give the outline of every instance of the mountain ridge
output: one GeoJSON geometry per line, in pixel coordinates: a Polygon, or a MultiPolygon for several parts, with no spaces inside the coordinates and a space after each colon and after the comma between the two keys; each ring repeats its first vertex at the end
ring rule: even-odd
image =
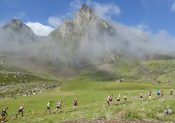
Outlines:
{"type": "MultiPolygon", "coordinates": [[[[144,59],[151,58],[155,53],[153,49],[148,46],[149,39],[144,32],[140,33],[133,31],[129,28],[119,23],[114,24],[110,22],[104,20],[97,16],[93,10],[87,4],[83,4],[73,18],[69,20],[66,20],[49,35],[50,36],[43,37],[35,35],[31,29],[21,21],[16,19],[12,21],[3,27],[8,33],[2,33],[5,38],[3,39],[5,43],[6,52],[12,52],[12,54],[17,55],[16,58],[29,59],[33,62],[52,65],[62,67],[66,66],[67,67],[71,66],[78,67],[83,67],[89,65],[95,65],[114,62],[120,57],[128,57],[134,59],[144,59]],[[10,49],[8,45],[12,45],[10,49]],[[127,38],[125,33],[127,33],[127,38]],[[16,43],[13,45],[14,41],[16,43]],[[9,32],[9,30],[13,30],[9,32]]],[[[4,47],[0,48],[3,49],[4,47]]]]}

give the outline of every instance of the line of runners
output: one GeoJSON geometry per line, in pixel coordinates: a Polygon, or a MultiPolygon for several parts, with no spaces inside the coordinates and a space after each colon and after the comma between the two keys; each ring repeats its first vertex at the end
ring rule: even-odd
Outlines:
{"type": "MultiPolygon", "coordinates": [[[[2,110],[0,119],[1,123],[8,121],[6,119],[7,115],[8,117],[7,109],[8,111],[8,107],[6,107],[2,110]]],[[[20,113],[22,117],[23,115],[24,117],[24,104],[22,104],[19,108],[17,114],[16,115],[16,119],[20,113]]]]}
{"type": "MultiPolygon", "coordinates": [[[[56,104],[56,109],[53,111],[54,115],[57,111],[60,112],[61,112],[62,102],[62,100],[58,101],[56,104]]],[[[52,113],[51,110],[52,105],[53,101],[49,101],[47,104],[45,113],[51,114],[52,113]]],[[[78,100],[76,97],[73,102],[73,110],[77,110],[76,109],[78,105],[78,100]]]]}
{"type": "MultiPolygon", "coordinates": [[[[6,119],[8,115],[7,111],[8,109],[8,107],[6,107],[2,110],[0,119],[1,123],[3,123],[7,121],[7,119],[6,119]]],[[[61,112],[62,102],[62,100],[58,101],[56,104],[56,109],[53,111],[54,115],[57,111],[61,112]]],[[[52,105],[53,101],[49,101],[46,106],[46,110],[45,113],[51,114],[52,113],[51,110],[52,105]]],[[[20,113],[23,118],[24,114],[24,104],[22,104],[19,108],[17,114],[16,115],[16,119],[20,113]]],[[[73,101],[73,110],[75,111],[78,105],[78,100],[76,97],[73,101]]]]}
{"type": "MultiPolygon", "coordinates": [[[[123,99],[122,99],[120,94],[119,94],[116,100],[117,102],[117,104],[123,103],[127,103],[127,98],[126,94],[123,95],[123,99]]],[[[108,95],[106,99],[107,105],[108,106],[110,106],[112,104],[113,100],[113,96],[109,95],[109,97],[108,95]]],[[[157,100],[158,98],[162,98],[164,94],[162,90],[158,89],[156,91],[156,96],[157,100]]],[[[142,91],[139,95],[139,100],[142,101],[144,100],[144,97],[142,91]]],[[[148,94],[148,99],[151,100],[152,100],[152,91],[149,91],[148,94]]],[[[169,95],[171,95],[172,97],[173,93],[173,90],[171,89],[169,93],[169,95]]],[[[145,99],[146,101],[146,98],[145,99]]]]}
{"type": "MultiPolygon", "coordinates": [[[[62,100],[61,100],[57,102],[56,105],[56,109],[52,112],[51,113],[51,109],[53,102],[54,101],[49,101],[46,106],[46,111],[44,112],[50,114],[52,113],[61,112],[62,102],[62,100]]],[[[7,121],[6,118],[8,116],[7,109],[8,111],[8,107],[6,107],[2,110],[0,120],[2,123],[7,121]]],[[[125,93],[123,96],[123,100],[121,99],[121,95],[119,94],[117,98],[117,102],[119,105],[122,101],[122,103],[127,103],[128,99],[127,101],[127,96],[125,93]]],[[[24,104],[23,104],[21,105],[20,106],[16,115],[16,119],[20,113],[23,118],[24,114],[24,104]]],[[[108,106],[110,106],[111,105],[113,100],[113,96],[109,95],[109,97],[108,95],[106,99],[107,105],[108,106]]],[[[163,91],[159,89],[157,89],[156,92],[157,98],[159,98],[163,97],[163,91]]],[[[78,100],[76,97],[73,101],[73,110],[75,111],[77,108],[78,104],[78,100]]],[[[140,101],[144,100],[144,98],[143,93],[140,93],[139,95],[139,99],[140,101]]],[[[151,100],[152,98],[152,93],[150,90],[148,94],[148,99],[151,100]]],[[[169,94],[172,96],[173,94],[173,90],[171,89],[169,94]]],[[[166,112],[168,114],[169,111],[170,113],[170,109],[167,109],[163,112],[166,112]]]]}

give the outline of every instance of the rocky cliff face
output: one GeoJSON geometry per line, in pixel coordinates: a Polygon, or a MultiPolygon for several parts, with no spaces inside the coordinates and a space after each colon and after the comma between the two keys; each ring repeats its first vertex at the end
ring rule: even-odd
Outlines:
{"type": "Polygon", "coordinates": [[[51,33],[51,37],[55,38],[53,39],[64,40],[69,40],[69,43],[72,40],[80,40],[78,39],[85,35],[88,34],[89,31],[95,27],[95,28],[100,30],[102,31],[106,30],[110,31],[111,27],[108,23],[96,16],[93,10],[85,4],[81,6],[81,7],[72,20],[67,20],[63,22],[63,24],[51,33]]]}
{"type": "Polygon", "coordinates": [[[103,62],[104,61],[109,61],[111,60],[111,56],[115,56],[112,54],[113,50],[112,52],[109,45],[107,44],[113,41],[108,38],[114,35],[116,30],[109,24],[105,21],[100,18],[100,17],[96,16],[94,12],[88,5],[85,4],[81,6],[81,7],[72,20],[68,20],[64,21],[62,25],[55,30],[50,34],[50,37],[52,37],[54,41],[58,42],[63,47],[69,49],[70,54],[67,59],[71,59],[72,64],[79,64],[77,65],[84,64],[88,64],[93,62],[98,63],[99,61],[103,62]]]}
{"type": "Polygon", "coordinates": [[[79,10],[79,11],[76,15],[73,21],[75,21],[73,22],[79,25],[81,25],[86,21],[87,22],[91,22],[96,20],[97,18],[97,17],[92,9],[91,8],[90,9],[88,5],[84,4],[85,5],[82,5],[80,9],[79,10]]]}

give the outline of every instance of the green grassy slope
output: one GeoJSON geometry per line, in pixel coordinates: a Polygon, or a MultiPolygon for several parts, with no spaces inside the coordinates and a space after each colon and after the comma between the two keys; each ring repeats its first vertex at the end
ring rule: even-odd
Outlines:
{"type": "Polygon", "coordinates": [[[174,81],[174,76],[170,74],[174,72],[174,67],[175,61],[173,60],[166,61],[162,60],[152,60],[154,61],[136,62],[121,62],[119,65],[115,64],[106,64],[101,66],[95,67],[88,67],[82,71],[80,75],[70,79],[64,80],[65,81],[60,87],[45,91],[37,95],[27,96],[21,96],[10,98],[0,99],[0,107],[1,109],[6,106],[10,106],[8,111],[9,115],[8,118],[9,122],[16,123],[53,123],[57,122],[78,120],[79,121],[84,120],[91,121],[99,119],[104,120],[136,120],[159,121],[175,121],[175,114],[168,116],[164,115],[163,112],[167,107],[171,107],[175,111],[175,106],[174,102],[175,100],[174,96],[170,96],[169,94],[170,88],[175,90],[174,81]],[[46,105],[49,100],[54,101],[52,112],[55,108],[55,103],[60,99],[64,100],[63,101],[62,113],[52,114],[45,114],[46,105]],[[120,92],[122,98],[125,93],[128,97],[128,104],[116,104],[116,98],[120,92]],[[20,104],[25,104],[25,117],[14,118],[20,104]],[[106,98],[109,94],[114,96],[114,104],[110,107],[106,107],[106,98]],[[155,91],[158,88],[162,89],[164,93],[164,97],[160,99],[156,99],[155,91]],[[72,110],[72,100],[77,97],[78,99],[79,108],[75,111],[72,110]],[[149,91],[152,91],[153,95],[153,100],[149,101],[147,96],[149,91]],[[145,101],[139,101],[139,94],[142,92],[144,95],[145,101]],[[117,82],[118,78],[122,80],[122,82],[117,82]],[[165,82],[170,81],[172,82],[165,82]]]}
{"type": "Polygon", "coordinates": [[[34,93],[32,92],[38,93],[45,89],[53,88],[54,87],[59,85],[59,84],[58,80],[49,76],[42,76],[34,72],[31,72],[25,69],[24,69],[6,64],[0,64],[0,98],[8,97],[12,97],[18,95],[31,95],[34,93]]]}
{"type": "Polygon", "coordinates": [[[121,60],[119,64],[106,64],[98,66],[93,67],[93,66],[86,68],[80,75],[80,76],[83,80],[85,79],[89,80],[104,81],[108,80],[109,81],[116,81],[121,80],[121,81],[140,82],[160,82],[170,84],[175,82],[173,82],[175,79],[174,75],[175,71],[175,60],[152,60],[140,62],[138,61],[133,61],[127,60],[129,61],[123,60],[124,61],[121,60]]]}
{"type": "Polygon", "coordinates": [[[163,84],[157,85],[153,85],[150,83],[144,84],[132,83],[126,83],[104,82],[89,82],[85,83],[77,79],[71,81],[60,88],[54,89],[48,92],[48,91],[38,95],[33,96],[12,98],[6,99],[2,99],[0,103],[0,107],[4,107],[8,105],[9,107],[9,117],[10,122],[19,123],[43,123],[58,122],[72,120],[80,120],[85,119],[91,121],[97,119],[103,119],[108,120],[112,119],[123,120],[140,120],[163,121],[174,121],[175,115],[165,116],[162,113],[165,108],[170,107],[175,108],[174,99],[174,95],[173,97],[169,96],[169,89],[167,89],[172,87],[170,86],[164,86],[163,84]],[[63,112],[55,114],[44,114],[46,107],[47,102],[50,100],[54,101],[54,104],[52,108],[52,112],[55,108],[55,102],[61,99],[63,100],[63,106],[62,108],[63,112]],[[154,92],[157,87],[158,87],[164,90],[164,97],[160,99],[156,99],[155,94],[154,96],[155,100],[148,101],[147,93],[151,90],[154,92]],[[116,99],[119,93],[122,95],[127,93],[128,99],[128,104],[116,104],[116,99]],[[15,116],[19,105],[25,103],[25,116],[21,118],[16,119],[15,116]],[[114,104],[110,107],[106,107],[106,96],[113,95],[114,97],[114,104]],[[72,100],[77,96],[79,105],[77,110],[75,111],[72,110],[72,100]],[[144,97],[146,101],[139,102],[139,95],[140,91],[144,93],[144,97]]]}
{"type": "Polygon", "coordinates": [[[16,83],[20,83],[21,82],[26,83],[24,82],[40,81],[44,81],[44,79],[35,75],[28,71],[24,69],[18,68],[20,67],[11,66],[7,64],[0,64],[0,84],[16,83]]]}

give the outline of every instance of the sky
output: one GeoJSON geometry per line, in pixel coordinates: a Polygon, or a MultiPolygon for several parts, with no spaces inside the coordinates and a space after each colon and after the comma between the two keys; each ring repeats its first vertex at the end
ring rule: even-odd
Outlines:
{"type": "Polygon", "coordinates": [[[175,0],[0,0],[0,26],[1,26],[9,22],[11,19],[16,18],[21,20],[30,27],[31,27],[35,34],[40,35],[47,35],[56,28],[66,19],[72,18],[75,13],[83,3],[87,3],[91,7],[92,7],[97,15],[106,20],[110,20],[112,21],[121,23],[129,27],[134,27],[141,28],[146,31],[150,32],[154,34],[162,34],[174,39],[175,35],[175,0]]]}

